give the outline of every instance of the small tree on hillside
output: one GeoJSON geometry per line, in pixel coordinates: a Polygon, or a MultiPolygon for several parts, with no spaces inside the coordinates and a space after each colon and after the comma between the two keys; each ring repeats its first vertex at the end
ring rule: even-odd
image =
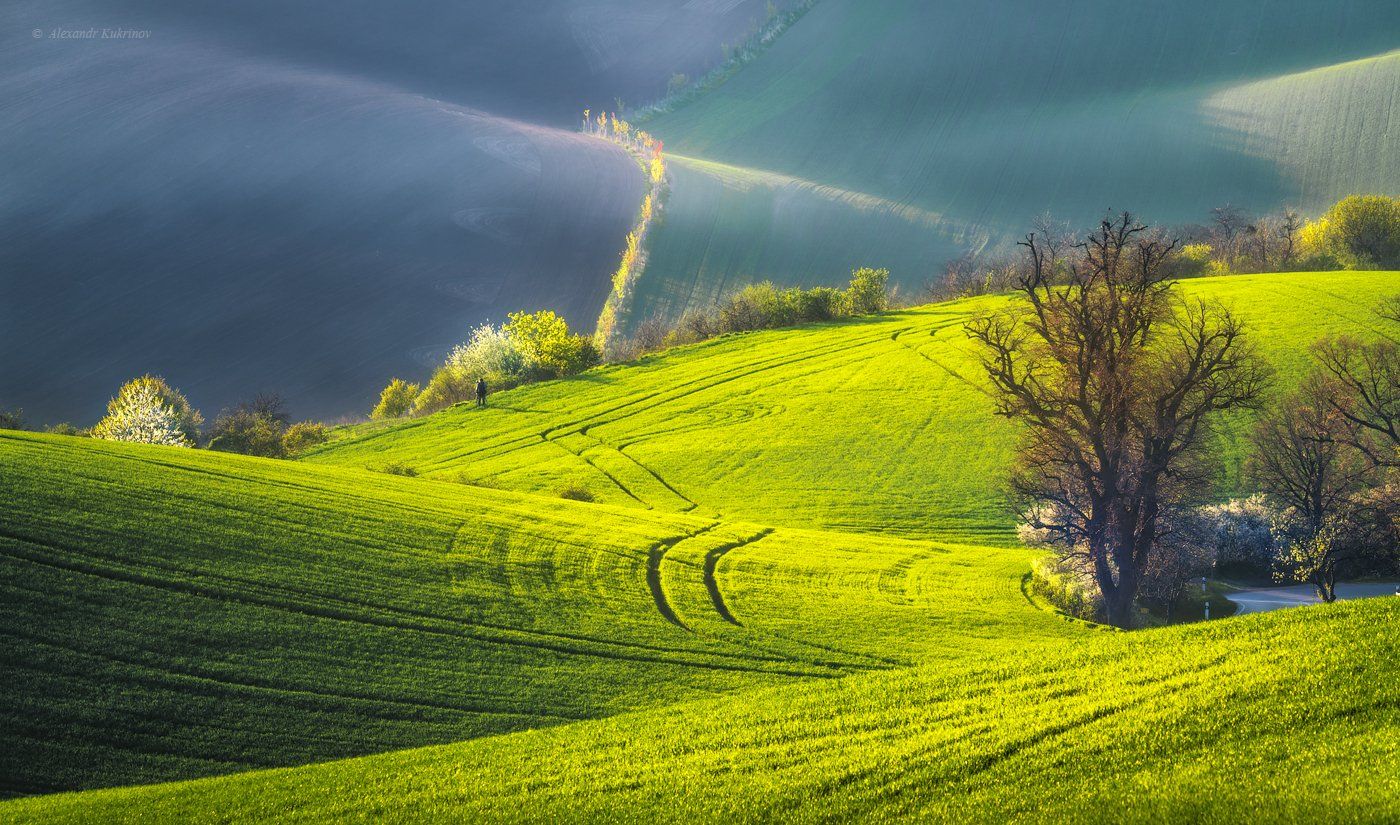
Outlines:
{"type": "Polygon", "coordinates": [[[379,401],[370,414],[371,419],[397,418],[405,415],[412,409],[414,401],[422,390],[418,384],[408,382],[395,377],[382,391],[379,401]]]}
{"type": "Polygon", "coordinates": [[[282,398],[278,394],[264,393],[223,412],[216,418],[210,432],[209,449],[265,457],[280,458],[285,456],[282,438],[289,421],[282,398]]]}
{"type": "Polygon", "coordinates": [[[1254,405],[1266,375],[1237,318],[1222,306],[1185,301],[1165,278],[1160,266],[1175,246],[1147,234],[1147,228],[1127,214],[1109,221],[1074,248],[1060,286],[1053,282],[1054,262],[1034,232],[1023,242],[1030,264],[1018,284],[1020,299],[1011,309],[971,320],[966,332],[985,352],[983,364],[996,396],[998,412],[1023,424],[1024,434],[1011,482],[1013,490],[1043,515],[1034,526],[1049,531],[1061,553],[1087,563],[1103,596],[1110,623],[1122,627],[1131,624],[1138,589],[1166,532],[1166,516],[1205,493],[1214,464],[1204,454],[1211,422],[1219,412],[1254,405]]]}
{"type": "Polygon", "coordinates": [[[589,338],[571,334],[566,321],[551,310],[542,310],[534,313],[512,312],[503,330],[534,370],[547,377],[560,377],[577,373],[597,364],[601,357],[589,338]]]}
{"type": "Polygon", "coordinates": [[[852,315],[865,315],[884,311],[888,305],[887,288],[890,274],[888,269],[875,269],[864,267],[854,271],[844,295],[847,311],[852,315]]]}
{"type": "Polygon", "coordinates": [[[108,440],[190,447],[197,444],[202,417],[190,405],[182,394],[167,385],[163,379],[148,375],[126,383],[108,404],[107,414],[92,430],[92,437],[108,440]]]}
{"type": "Polygon", "coordinates": [[[326,442],[329,438],[328,428],[322,423],[307,421],[294,424],[287,428],[282,439],[282,445],[284,452],[288,455],[295,455],[313,446],[326,442]]]}

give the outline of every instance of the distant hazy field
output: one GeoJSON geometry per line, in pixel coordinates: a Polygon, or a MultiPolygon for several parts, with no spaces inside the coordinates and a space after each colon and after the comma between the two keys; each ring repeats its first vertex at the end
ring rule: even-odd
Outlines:
{"type": "Polygon", "coordinates": [[[415,2],[346,14],[338,4],[98,2],[22,0],[0,8],[0,243],[0,349],[17,355],[0,362],[0,407],[23,407],[36,424],[67,419],[90,425],[122,381],[148,371],[161,373],[208,413],[260,391],[282,392],[297,415],[333,417],[365,409],[392,374],[418,377],[474,324],[519,309],[550,308],[591,329],[643,190],[642,176],[620,150],[570,134],[582,107],[659,96],[673,71],[698,72],[762,10],[762,3],[620,2],[465,4],[415,2]],[[54,39],[54,33],[119,27],[142,34],[124,39],[54,39]]]}
{"type": "Polygon", "coordinates": [[[962,251],[1006,245],[1046,211],[1079,227],[1114,209],[1131,209],[1154,223],[1204,222],[1211,207],[1227,204],[1262,212],[1289,205],[1316,212],[1348,193],[1400,191],[1400,64],[1391,53],[1400,41],[1400,4],[1359,0],[1330,4],[1303,2],[1178,3],[1145,7],[1106,3],[935,4],[908,0],[823,0],[761,56],[720,88],[647,125],[675,152],[704,163],[677,164],[677,183],[666,225],[657,233],[632,320],[704,303],[723,286],[765,278],[787,283],[840,283],[854,266],[888,266],[897,282],[916,289],[962,251]]]}

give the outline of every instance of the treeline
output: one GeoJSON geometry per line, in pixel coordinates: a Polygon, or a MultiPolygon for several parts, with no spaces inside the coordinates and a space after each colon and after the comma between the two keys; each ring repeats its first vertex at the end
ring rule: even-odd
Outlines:
{"type": "Polygon", "coordinates": [[[748,285],[726,295],[713,305],[688,310],[672,323],[656,317],[641,322],[634,334],[619,347],[618,360],[628,360],[671,347],[699,342],[726,334],[787,327],[808,323],[874,314],[889,308],[891,300],[888,288],[889,273],[887,269],[860,268],[854,271],[847,287],[843,290],[826,287],[800,288],[780,288],[767,281],[748,285]]]}
{"type": "MultiPolygon", "coordinates": [[[[1174,278],[1287,271],[1376,270],[1400,269],[1400,198],[1372,195],[1353,195],[1339,201],[1315,220],[1306,220],[1294,209],[1259,217],[1227,205],[1213,210],[1207,222],[1158,231],[1158,237],[1177,241],[1161,265],[1163,273],[1174,278]]],[[[940,276],[925,283],[926,297],[936,300],[1012,291],[1024,273],[1027,263],[1021,254],[987,258],[968,256],[948,262],[940,276]]],[[[1036,222],[1036,235],[1049,244],[1067,247],[1076,241],[1068,227],[1047,217],[1036,222]]]]}
{"type": "Polygon", "coordinates": [[[565,319],[550,310],[511,314],[504,325],[483,324],[474,329],[467,341],[455,347],[424,386],[395,377],[383,390],[370,418],[381,419],[428,414],[475,398],[477,382],[482,379],[493,392],[532,382],[574,375],[606,361],[627,361],[665,348],[702,341],[726,334],[776,328],[876,313],[889,307],[888,269],[862,268],[854,271],[847,288],[779,288],[768,282],[748,285],[723,297],[712,306],[688,311],[672,324],[656,317],[643,322],[631,338],[620,338],[606,357],[594,338],[571,331],[565,319]]]}
{"type": "Polygon", "coordinates": [[[621,319],[637,282],[645,268],[647,259],[646,242],[653,223],[661,217],[669,190],[663,143],[614,114],[592,116],[590,109],[584,109],[582,117],[583,130],[587,133],[610,141],[626,149],[637,161],[647,175],[648,187],[632,229],[626,237],[624,249],[617,268],[610,279],[610,292],[599,315],[594,334],[595,344],[602,353],[611,354],[618,340],[621,319]]]}
{"type": "MultiPolygon", "coordinates": [[[[49,433],[106,440],[192,448],[204,447],[212,450],[275,458],[287,458],[328,439],[328,428],[324,424],[312,421],[292,422],[282,398],[275,394],[259,394],[252,399],[222,411],[206,431],[202,414],[192,406],[184,395],[159,376],[146,375],[125,383],[108,403],[105,416],[90,429],[81,429],[65,422],[44,428],[49,433]]],[[[24,429],[22,411],[0,413],[0,429],[24,429]]]]}

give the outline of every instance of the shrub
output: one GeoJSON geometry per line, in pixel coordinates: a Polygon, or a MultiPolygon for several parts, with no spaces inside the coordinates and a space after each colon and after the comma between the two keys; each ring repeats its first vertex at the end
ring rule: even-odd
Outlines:
{"type": "Polygon", "coordinates": [[[45,432],[51,434],[78,437],[87,437],[89,433],[67,422],[61,422],[45,428],[45,432]]]}
{"type": "Polygon", "coordinates": [[[559,497],[564,499],[591,503],[596,502],[597,498],[593,492],[582,485],[572,484],[559,488],[556,492],[559,497]]]}
{"type": "Polygon", "coordinates": [[[257,395],[252,401],[241,403],[232,410],[226,410],[217,417],[211,430],[209,448],[213,450],[265,457],[280,458],[284,456],[283,435],[288,423],[288,417],[284,411],[282,398],[274,394],[257,395]]]}
{"type": "Polygon", "coordinates": [[[771,282],[763,282],[747,285],[726,297],[721,303],[718,310],[718,327],[723,332],[744,332],[787,325],[778,291],[771,282]]]}
{"type": "Polygon", "coordinates": [[[469,341],[456,347],[414,400],[411,411],[416,414],[428,413],[474,398],[476,381],[483,377],[494,390],[506,389],[521,383],[527,368],[527,360],[513,339],[501,327],[485,324],[473,329],[469,341]]]}
{"type": "Polygon", "coordinates": [[[415,468],[400,461],[392,461],[382,466],[379,471],[387,474],[408,477],[415,477],[419,474],[415,468]]]}
{"type": "Polygon", "coordinates": [[[285,455],[295,455],[313,446],[326,442],[329,438],[329,430],[323,423],[307,421],[294,424],[287,428],[282,437],[282,445],[285,455]]]}
{"type": "Polygon", "coordinates": [[[827,287],[816,287],[808,290],[791,290],[791,299],[798,322],[829,321],[841,316],[843,297],[841,291],[827,287]]]}
{"type": "Polygon", "coordinates": [[[880,312],[886,309],[888,304],[887,289],[889,277],[889,269],[861,268],[853,271],[849,285],[844,294],[844,301],[846,312],[852,315],[865,315],[880,312]]]}
{"type": "Polygon", "coordinates": [[[551,310],[542,310],[534,313],[517,312],[509,315],[509,319],[503,330],[525,360],[528,370],[541,377],[561,377],[578,373],[600,362],[600,355],[592,340],[584,336],[571,334],[566,321],[551,310]]]}
{"type": "Polygon", "coordinates": [[[23,418],[23,411],[17,408],[12,410],[0,409],[0,429],[22,430],[24,421],[23,418]]]}
{"type": "Polygon", "coordinates": [[[92,430],[93,437],[107,440],[191,447],[198,442],[200,426],[203,422],[202,416],[192,408],[185,397],[159,377],[147,375],[126,383],[108,404],[107,414],[92,430]]]}
{"type": "Polygon", "coordinates": [[[379,402],[369,415],[373,419],[399,418],[409,412],[421,389],[418,384],[407,382],[399,378],[395,378],[382,390],[379,402]]]}
{"type": "Polygon", "coordinates": [[[1196,277],[1206,274],[1212,264],[1213,248],[1209,243],[1193,243],[1183,246],[1170,263],[1171,274],[1175,277],[1196,277]]]}
{"type": "Polygon", "coordinates": [[[1400,197],[1352,195],[1333,205],[1318,221],[1307,224],[1300,233],[1300,249],[1303,259],[1314,265],[1332,262],[1349,269],[1400,269],[1400,197]]]}
{"type": "Polygon", "coordinates": [[[631,340],[632,347],[635,354],[640,355],[656,351],[665,346],[668,334],[668,330],[665,323],[661,318],[653,316],[639,324],[631,340]]]}
{"type": "Polygon", "coordinates": [[[1211,505],[1200,508],[1199,513],[1206,526],[1207,538],[1214,544],[1217,569],[1225,573],[1244,573],[1252,575],[1267,575],[1273,566],[1276,543],[1272,527],[1279,515],[1262,496],[1257,494],[1248,498],[1232,500],[1223,504],[1211,505]]]}
{"type": "Polygon", "coordinates": [[[666,346],[675,346],[699,342],[715,337],[719,332],[715,317],[709,312],[703,309],[690,309],[685,311],[677,322],[675,327],[665,337],[666,346]]]}
{"type": "Polygon", "coordinates": [[[1031,592],[1073,617],[1088,621],[1102,623],[1106,617],[1103,602],[1090,576],[1066,568],[1052,557],[1033,560],[1028,584],[1031,592]]]}

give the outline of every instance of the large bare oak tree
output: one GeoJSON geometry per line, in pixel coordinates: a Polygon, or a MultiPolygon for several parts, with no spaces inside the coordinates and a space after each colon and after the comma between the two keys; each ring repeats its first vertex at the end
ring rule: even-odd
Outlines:
{"type": "Polygon", "coordinates": [[[971,320],[966,332],[984,350],[983,364],[995,393],[999,413],[1025,426],[1011,487],[1030,507],[1032,526],[1049,531],[1063,554],[1087,567],[1101,591],[1110,623],[1130,626],[1138,589],[1155,553],[1163,551],[1176,511],[1210,492],[1210,478],[1218,463],[1206,457],[1211,421],[1222,411],[1255,406],[1267,376],[1238,318],[1222,305],[1185,300],[1163,274],[1162,265],[1176,244],[1155,237],[1129,214],[1104,220],[1095,232],[1059,257],[1033,232],[1022,243],[1028,259],[1012,308],[971,320]]]}

